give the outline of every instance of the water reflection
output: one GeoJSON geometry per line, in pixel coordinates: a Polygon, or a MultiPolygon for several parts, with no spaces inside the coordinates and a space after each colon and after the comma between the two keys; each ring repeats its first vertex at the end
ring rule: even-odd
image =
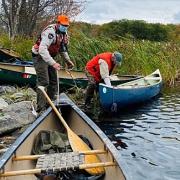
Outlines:
{"type": "Polygon", "coordinates": [[[121,154],[123,159],[127,164],[130,170],[129,172],[133,178],[133,180],[143,180],[147,179],[154,180],[176,180],[180,179],[180,92],[174,93],[164,93],[161,97],[131,111],[127,112],[122,112],[118,115],[111,119],[107,118],[100,122],[98,124],[108,136],[112,141],[121,154]]]}

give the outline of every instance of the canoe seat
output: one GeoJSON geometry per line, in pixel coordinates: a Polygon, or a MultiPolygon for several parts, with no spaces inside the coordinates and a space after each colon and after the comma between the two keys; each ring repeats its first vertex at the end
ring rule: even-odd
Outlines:
{"type": "Polygon", "coordinates": [[[76,152],[65,152],[67,153],[62,153],[48,154],[45,156],[39,157],[37,161],[36,168],[37,169],[41,169],[41,172],[57,172],[70,169],[78,169],[79,167],[79,165],[84,164],[84,154],[76,152]]]}

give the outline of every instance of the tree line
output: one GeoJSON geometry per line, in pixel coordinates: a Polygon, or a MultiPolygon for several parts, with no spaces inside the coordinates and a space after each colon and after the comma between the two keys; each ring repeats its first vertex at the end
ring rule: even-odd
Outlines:
{"type": "Polygon", "coordinates": [[[168,25],[158,23],[152,24],[154,23],[148,23],[142,20],[130,20],[124,19],[122,20],[114,21],[100,25],[95,25],[81,22],[75,23],[74,24],[74,29],[78,28],[89,37],[91,36],[105,38],[110,38],[114,40],[119,40],[123,38],[126,38],[134,40],[141,40],[160,41],[158,42],[165,41],[171,41],[180,42],[180,23],[179,25],[171,24],[166,24],[168,25]]]}

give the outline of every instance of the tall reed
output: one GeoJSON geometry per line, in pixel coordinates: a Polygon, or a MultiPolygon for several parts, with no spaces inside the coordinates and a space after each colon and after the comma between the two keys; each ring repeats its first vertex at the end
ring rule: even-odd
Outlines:
{"type": "MultiPolygon", "coordinates": [[[[121,74],[133,74],[146,75],[152,72],[157,69],[161,69],[160,70],[165,83],[169,85],[174,85],[175,81],[180,75],[180,45],[172,42],[155,42],[140,40],[139,41],[121,37],[118,37],[118,40],[113,40],[109,38],[103,38],[99,37],[97,38],[93,37],[89,37],[84,34],[80,32],[73,32],[70,38],[69,51],[70,56],[72,60],[75,64],[75,68],[79,70],[83,70],[88,60],[89,60],[94,56],[99,53],[105,52],[107,51],[111,52],[118,51],[123,54],[123,61],[121,66],[114,72],[121,74]]],[[[6,34],[0,36],[0,46],[13,49],[21,55],[22,59],[31,60],[31,48],[33,44],[34,40],[31,38],[18,37],[13,41],[8,40],[8,38],[6,34]]]]}

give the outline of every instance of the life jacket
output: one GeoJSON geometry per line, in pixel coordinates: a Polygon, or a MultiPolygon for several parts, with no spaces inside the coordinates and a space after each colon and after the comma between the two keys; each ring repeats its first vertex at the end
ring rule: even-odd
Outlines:
{"type": "MultiPolygon", "coordinates": [[[[48,49],[49,52],[52,57],[55,57],[61,50],[62,52],[67,50],[64,50],[64,48],[67,48],[68,41],[68,37],[67,34],[58,34],[56,33],[56,42],[51,44],[48,49]]],[[[41,44],[41,35],[40,35],[37,40],[34,46],[33,46],[36,50],[38,53],[40,42],[41,44]]],[[[43,31],[44,31],[49,28],[53,27],[55,31],[56,32],[57,32],[57,26],[55,25],[50,25],[46,27],[43,31]]]]}
{"type": "Polygon", "coordinates": [[[99,54],[98,55],[94,57],[87,63],[85,69],[86,67],[86,69],[94,78],[97,83],[99,83],[101,80],[102,79],[100,74],[100,70],[99,63],[98,64],[99,59],[101,59],[105,60],[108,65],[109,73],[111,74],[112,71],[114,67],[114,65],[111,59],[112,59],[112,53],[110,52],[107,52],[99,54]]]}

